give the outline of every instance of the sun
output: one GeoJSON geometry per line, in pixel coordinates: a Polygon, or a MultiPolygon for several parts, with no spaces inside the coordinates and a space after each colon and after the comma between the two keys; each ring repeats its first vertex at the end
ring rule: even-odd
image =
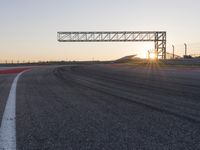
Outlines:
{"type": "Polygon", "coordinates": [[[139,55],[137,56],[143,59],[148,59],[149,58],[149,54],[148,51],[151,50],[151,52],[154,48],[154,45],[151,43],[141,43],[137,44],[137,47],[136,47],[138,50],[137,54],[139,55]]]}
{"type": "Polygon", "coordinates": [[[154,53],[150,53],[149,58],[152,59],[156,59],[156,54],[154,53]]]}

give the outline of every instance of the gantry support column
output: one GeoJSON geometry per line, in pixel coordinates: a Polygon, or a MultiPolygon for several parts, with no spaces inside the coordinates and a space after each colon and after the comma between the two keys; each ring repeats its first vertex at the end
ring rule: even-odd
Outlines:
{"type": "Polygon", "coordinates": [[[155,46],[155,50],[156,50],[158,55],[156,56],[159,58],[166,59],[166,32],[156,32],[155,35],[155,42],[154,40],[155,46]]]}

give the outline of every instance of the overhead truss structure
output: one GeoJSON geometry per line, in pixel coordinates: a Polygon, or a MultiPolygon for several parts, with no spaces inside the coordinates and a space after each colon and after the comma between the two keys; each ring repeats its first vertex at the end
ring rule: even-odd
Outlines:
{"type": "Polygon", "coordinates": [[[139,32],[140,31],[135,32],[131,31],[127,32],[119,32],[115,31],[117,32],[59,32],[57,33],[57,37],[59,42],[154,42],[155,44],[155,49],[157,52],[159,58],[166,59],[166,32],[162,31],[157,31],[153,32],[151,31],[143,32],[145,31],[139,32]]]}

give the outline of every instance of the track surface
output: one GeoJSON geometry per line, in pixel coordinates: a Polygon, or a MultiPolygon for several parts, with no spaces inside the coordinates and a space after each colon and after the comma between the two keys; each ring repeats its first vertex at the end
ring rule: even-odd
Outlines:
{"type": "MultiPolygon", "coordinates": [[[[89,66],[76,66],[36,68],[23,74],[19,79],[17,89],[16,115],[17,149],[22,150],[48,149],[93,150],[100,150],[104,149],[109,150],[119,150],[146,149],[150,150],[161,149],[189,149],[193,150],[200,149],[200,69],[192,69],[160,68],[155,66],[151,67],[131,67],[116,65],[93,65],[89,66]]],[[[0,119],[2,119],[3,112],[12,81],[15,75],[0,75],[0,93],[1,97],[0,102],[0,119]]]]}

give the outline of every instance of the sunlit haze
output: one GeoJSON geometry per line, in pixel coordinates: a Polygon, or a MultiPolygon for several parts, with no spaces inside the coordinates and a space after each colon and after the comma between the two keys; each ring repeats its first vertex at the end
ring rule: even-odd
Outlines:
{"type": "Polygon", "coordinates": [[[180,55],[184,55],[184,42],[188,43],[189,53],[196,53],[200,48],[200,25],[199,12],[200,0],[169,0],[165,1],[155,0],[102,0],[44,0],[2,0],[0,3],[0,54],[0,61],[11,60],[26,60],[36,61],[41,60],[113,60],[124,56],[136,54],[140,57],[146,58],[147,54],[147,51],[154,48],[154,43],[149,42],[143,43],[136,43],[132,42],[128,43],[61,43],[57,42],[57,31],[167,31],[167,51],[171,53],[172,49],[171,44],[175,45],[176,53],[180,55]]]}

